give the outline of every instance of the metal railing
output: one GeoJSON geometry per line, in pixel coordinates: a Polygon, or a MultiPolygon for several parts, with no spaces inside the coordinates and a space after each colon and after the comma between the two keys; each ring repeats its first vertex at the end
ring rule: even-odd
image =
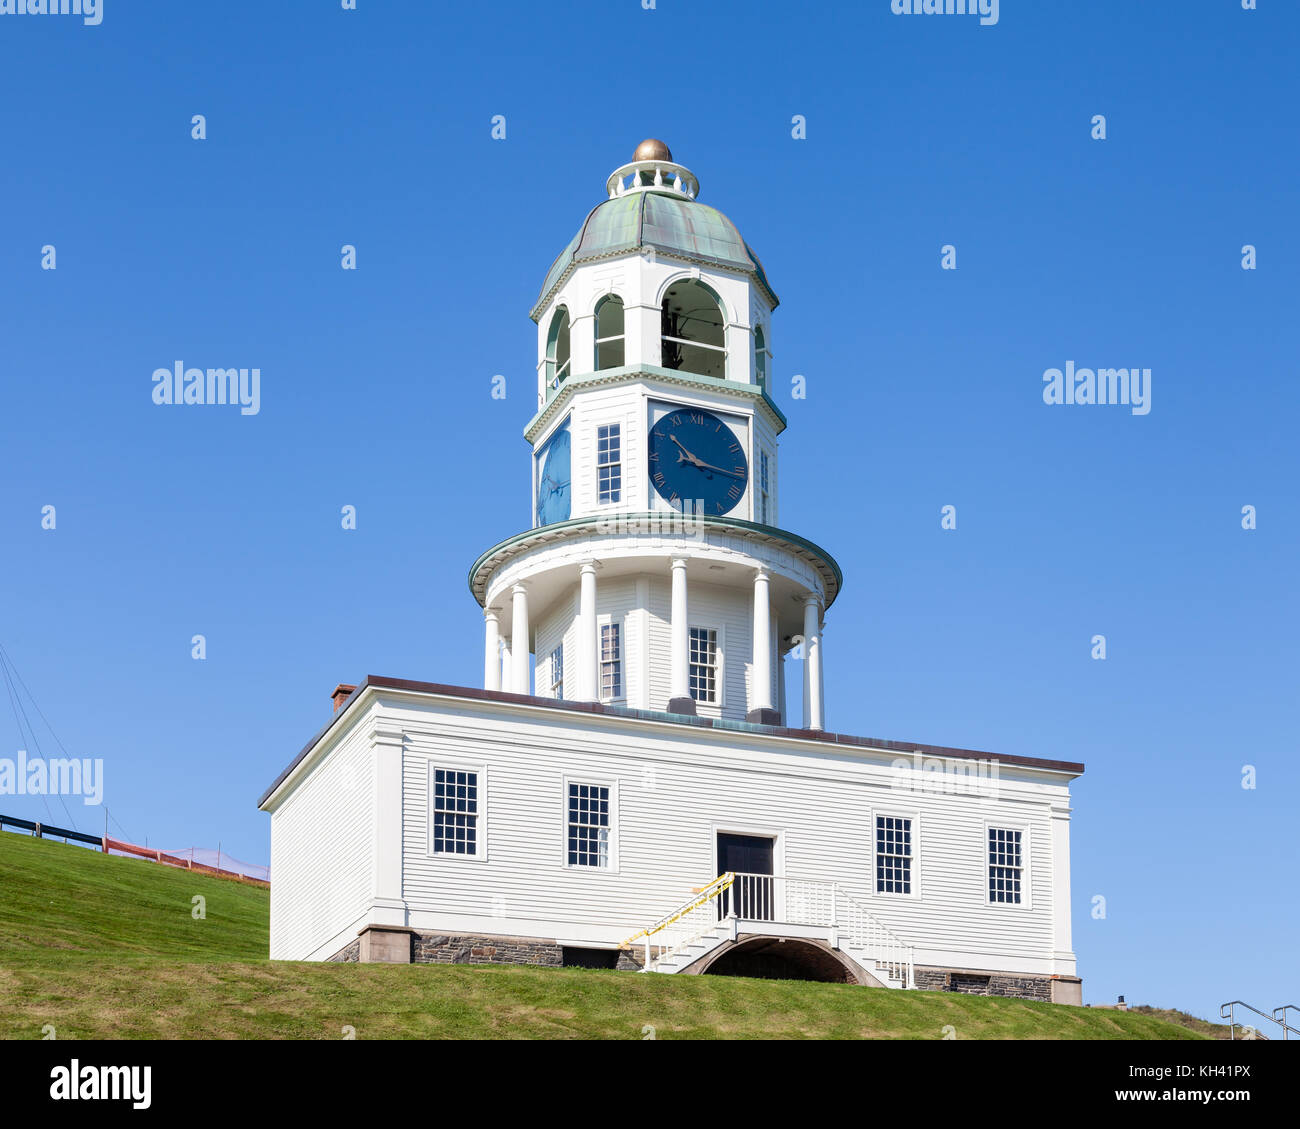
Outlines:
{"type": "Polygon", "coordinates": [[[102,848],[103,837],[89,835],[76,831],[38,822],[0,815],[0,831],[6,826],[15,827],[30,831],[38,838],[53,838],[84,843],[102,848]]]}
{"type": "Polygon", "coordinates": [[[1283,1037],[1284,1041],[1288,1039],[1288,1032],[1294,1031],[1300,1034],[1300,1030],[1294,1027],[1290,1027],[1286,1022],[1286,1014],[1288,1010],[1294,1010],[1300,1013],[1300,1005],[1286,1004],[1274,1009],[1273,1014],[1274,1020],[1282,1024],[1284,1031],[1283,1037]]]}
{"type": "Polygon", "coordinates": [[[1289,1008],[1295,1008],[1297,1005],[1285,1005],[1275,1010],[1274,1014],[1270,1015],[1242,1000],[1234,1000],[1221,1005],[1220,1018],[1229,1020],[1231,1041],[1236,1039],[1235,1030],[1240,1026],[1245,1033],[1240,1037],[1245,1041],[1259,1037],[1258,1027],[1238,1022],[1235,1013],[1235,1007],[1240,1006],[1258,1015],[1268,1022],[1275,1024],[1281,1029],[1283,1040],[1287,1040],[1289,1032],[1298,1031],[1287,1024],[1285,1020],[1285,1011],[1289,1008]],[[1284,1014],[1280,1019],[1277,1015],[1278,1010],[1284,1014]]]}
{"type": "Polygon", "coordinates": [[[619,948],[626,949],[639,940],[643,940],[645,952],[644,971],[650,971],[652,964],[652,945],[659,949],[658,961],[661,961],[672,952],[692,942],[717,925],[720,916],[712,904],[731,887],[736,875],[730,871],[715,879],[656,922],[621,943],[619,948]]]}

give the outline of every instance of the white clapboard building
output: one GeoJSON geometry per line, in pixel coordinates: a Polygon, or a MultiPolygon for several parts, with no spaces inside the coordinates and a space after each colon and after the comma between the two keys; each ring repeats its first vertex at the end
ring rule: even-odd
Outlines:
{"type": "Polygon", "coordinates": [[[1070,938],[1069,787],[1081,764],[840,735],[825,727],[823,623],[843,584],[840,566],[818,543],[786,530],[780,510],[779,436],[787,424],[769,389],[776,296],[759,260],[724,214],[698,201],[698,180],[655,140],[609,176],[603,199],[549,269],[531,315],[538,325],[536,413],[524,429],[531,457],[533,525],[486,550],[471,566],[468,586],[485,613],[483,689],[371,676],[336,690],[334,716],[261,797],[272,822],[272,959],[509,962],[830,980],[1078,1002],[1081,992],[1070,938]]]}

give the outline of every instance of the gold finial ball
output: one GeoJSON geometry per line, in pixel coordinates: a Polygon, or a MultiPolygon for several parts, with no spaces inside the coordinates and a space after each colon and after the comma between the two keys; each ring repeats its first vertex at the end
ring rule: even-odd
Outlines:
{"type": "Polygon", "coordinates": [[[651,138],[645,140],[638,145],[633,156],[633,162],[650,161],[657,161],[672,162],[672,153],[666,144],[658,139],[651,138]]]}

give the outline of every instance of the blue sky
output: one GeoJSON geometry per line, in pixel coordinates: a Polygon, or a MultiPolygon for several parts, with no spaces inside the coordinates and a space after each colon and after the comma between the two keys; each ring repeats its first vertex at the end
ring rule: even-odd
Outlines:
{"type": "MultiPolygon", "coordinates": [[[[127,834],[159,846],[206,845],[265,862],[270,827],[255,798],[329,714],[332,685],[373,673],[473,685],[481,675],[482,617],[464,582],[478,552],[528,524],[534,328],[526,315],[547,268],[643,136],[662,136],[757,250],[783,302],[772,325],[776,397],[791,423],[782,440],[782,523],[833,551],[847,577],[826,629],[828,725],[849,733],[1087,762],[1072,823],[1075,941],[1088,999],[1142,1001],[1213,1014],[1230,997],[1270,1007],[1300,997],[1292,951],[1296,932],[1297,630],[1296,149],[1298,6],[1276,0],[1148,4],[1003,1],[996,27],[965,17],[893,16],[887,0],[833,6],[711,2],[448,5],[290,0],[196,4],[108,0],[98,28],[69,17],[0,17],[0,368],[5,475],[0,480],[0,639],[67,749],[107,761],[106,803],[127,834]],[[176,362],[262,369],[261,412],[154,406],[150,373],[176,362]],[[1043,405],[1042,372],[1067,363],[1152,369],[1152,409],[1043,405]],[[359,270],[339,269],[342,244],[358,247],[359,270]],[[1244,243],[1258,247],[1258,270],[1240,269],[1244,243]],[[957,247],[957,271],[940,270],[942,245],[957,247]],[[940,529],[941,506],[957,506],[958,529],[940,529]],[[57,271],[41,271],[42,245],[57,247],[57,271]],[[1091,140],[1092,115],[1107,115],[1107,140],[1091,140]],[[357,506],[357,531],[339,528],[344,504],[357,506]],[[490,139],[492,115],[507,116],[507,140],[490,139]],[[207,660],[190,659],[193,634],[207,636],[207,660]],[[1092,635],[1107,636],[1106,661],[1090,658],[1092,635]],[[43,505],[57,506],[57,530],[40,529],[43,505]],[[1241,529],[1241,506],[1257,507],[1258,529],[1241,529]],[[807,376],[807,399],[789,397],[794,373],[807,376]],[[489,396],[496,373],[508,376],[506,400],[489,396]],[[209,139],[189,137],[201,112],[209,139]]],[[[39,799],[5,797],[5,813],[44,819],[39,799]]],[[[101,810],[72,807],[83,830],[102,827],[101,810]]]]}

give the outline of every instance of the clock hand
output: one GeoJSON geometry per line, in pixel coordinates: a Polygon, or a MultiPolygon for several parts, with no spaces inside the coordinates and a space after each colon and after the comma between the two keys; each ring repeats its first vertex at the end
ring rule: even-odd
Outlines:
{"type": "MultiPolygon", "coordinates": [[[[703,465],[699,459],[681,444],[674,434],[668,437],[679,447],[685,458],[693,464],[698,466],[703,465]]],[[[679,455],[679,460],[682,458],[679,455]]]]}
{"type": "Polygon", "coordinates": [[[713,471],[732,477],[735,477],[744,480],[746,475],[731,471],[705,463],[697,461],[696,465],[702,469],[713,471]]]}

